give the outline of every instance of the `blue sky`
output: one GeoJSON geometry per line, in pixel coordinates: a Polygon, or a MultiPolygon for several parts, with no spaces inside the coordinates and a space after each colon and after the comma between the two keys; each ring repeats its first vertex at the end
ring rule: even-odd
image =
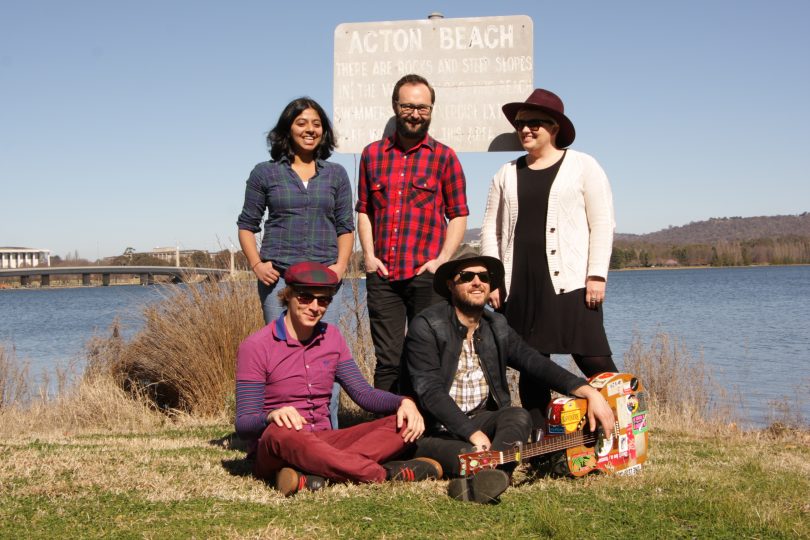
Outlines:
{"type": "MultiPolygon", "coordinates": [[[[141,0],[137,2],[5,0],[0,5],[0,245],[45,248],[60,256],[73,252],[90,259],[122,253],[128,245],[140,250],[177,244],[186,249],[221,249],[236,243],[236,218],[241,208],[245,179],[255,163],[268,159],[264,138],[289,99],[309,94],[332,113],[333,31],[339,23],[420,19],[437,10],[449,18],[528,14],[534,21],[534,84],[559,93],[578,131],[574,148],[593,154],[607,171],[613,188],[619,232],[643,233],[712,217],[794,214],[810,210],[810,32],[810,3],[803,1],[708,1],[664,2],[545,1],[385,2],[218,2],[141,0]]],[[[499,165],[518,154],[460,154],[467,175],[471,227],[480,226],[489,180],[499,165]]],[[[336,154],[353,179],[356,155],[336,154]]]]}

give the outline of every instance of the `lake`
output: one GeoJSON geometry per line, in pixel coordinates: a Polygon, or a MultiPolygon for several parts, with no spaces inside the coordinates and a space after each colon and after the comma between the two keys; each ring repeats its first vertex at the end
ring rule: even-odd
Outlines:
{"type": "MultiPolygon", "coordinates": [[[[730,393],[742,396],[745,416],[758,426],[766,422],[769,401],[794,395],[806,422],[810,415],[810,378],[806,369],[810,346],[810,266],[653,270],[612,272],[609,277],[605,307],[605,325],[617,364],[621,369],[622,357],[637,334],[648,344],[655,333],[664,332],[683,343],[694,358],[703,358],[715,377],[730,393]]],[[[104,335],[115,317],[120,319],[124,337],[131,337],[142,325],[140,310],[145,304],[162,299],[167,290],[160,286],[114,286],[107,287],[58,289],[0,290],[0,341],[9,349],[14,346],[17,357],[30,361],[33,374],[52,369],[55,365],[82,360],[84,343],[94,334],[104,335]]],[[[554,358],[568,368],[569,362],[565,357],[554,358]]],[[[331,310],[340,309],[338,302],[331,310]]]]}

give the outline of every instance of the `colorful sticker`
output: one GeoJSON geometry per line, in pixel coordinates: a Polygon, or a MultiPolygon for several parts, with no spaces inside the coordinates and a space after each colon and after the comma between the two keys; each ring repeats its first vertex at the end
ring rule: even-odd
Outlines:
{"type": "Polygon", "coordinates": [[[624,456],[628,455],[628,435],[620,435],[618,438],[618,450],[619,454],[624,456]]]}
{"type": "Polygon", "coordinates": [[[627,409],[629,413],[636,413],[639,409],[639,404],[638,399],[635,394],[630,394],[632,395],[627,396],[627,409]]]}
{"type": "Polygon", "coordinates": [[[603,388],[606,383],[616,374],[611,373],[603,373],[599,375],[592,379],[589,383],[593,388],[599,389],[603,388]]]}
{"type": "Polygon", "coordinates": [[[631,416],[628,410],[627,400],[629,396],[623,396],[616,398],[615,410],[617,418],[618,425],[623,428],[627,427],[631,422],[631,416]]]}
{"type": "Polygon", "coordinates": [[[564,434],[565,430],[564,426],[560,425],[549,424],[547,427],[548,434],[564,434]]]}
{"type": "Polygon", "coordinates": [[[647,423],[646,414],[642,414],[633,417],[632,423],[633,429],[633,434],[639,434],[643,433],[647,431],[647,423]]]}
{"type": "Polygon", "coordinates": [[[615,472],[617,475],[628,476],[636,474],[641,471],[642,466],[641,464],[637,464],[632,466],[615,472]]]}
{"type": "Polygon", "coordinates": [[[602,457],[606,455],[610,452],[613,447],[613,443],[614,435],[611,435],[611,437],[607,438],[600,436],[597,442],[595,450],[598,456],[602,457]]]}
{"type": "Polygon", "coordinates": [[[624,381],[620,379],[608,383],[607,388],[607,395],[609,396],[616,395],[622,393],[623,388],[624,384],[624,381]]]}
{"type": "Polygon", "coordinates": [[[597,464],[596,456],[591,453],[583,453],[570,457],[570,464],[571,472],[576,472],[593,469],[597,464]]]}

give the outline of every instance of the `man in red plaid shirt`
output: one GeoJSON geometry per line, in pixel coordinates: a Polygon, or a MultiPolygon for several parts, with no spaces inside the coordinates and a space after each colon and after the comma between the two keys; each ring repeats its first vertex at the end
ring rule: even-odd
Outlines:
{"type": "Polygon", "coordinates": [[[469,212],[466,200],[466,179],[454,150],[427,135],[436,94],[425,78],[411,73],[401,78],[393,89],[392,102],[396,123],[395,134],[366,146],[361,157],[357,206],[358,220],[357,226],[367,273],[367,299],[372,338],[376,354],[374,387],[389,391],[398,391],[399,367],[406,326],[421,310],[443,299],[432,290],[432,279],[437,267],[451,258],[463,238],[469,212]]]}

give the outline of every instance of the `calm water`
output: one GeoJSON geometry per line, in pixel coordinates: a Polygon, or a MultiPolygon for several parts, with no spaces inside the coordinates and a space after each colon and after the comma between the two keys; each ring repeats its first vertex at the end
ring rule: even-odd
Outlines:
{"type": "MultiPolygon", "coordinates": [[[[806,421],[810,416],[810,377],[806,369],[810,346],[810,266],[615,272],[610,275],[605,306],[607,332],[618,365],[636,333],[647,343],[657,332],[665,332],[681,341],[695,358],[701,356],[730,393],[738,392],[744,397],[745,415],[759,425],[766,421],[769,400],[798,395],[798,403],[806,421]]],[[[143,305],[161,299],[165,291],[161,287],[116,286],[91,288],[0,291],[0,342],[15,348],[17,357],[29,360],[35,372],[82,358],[84,344],[93,334],[104,335],[114,317],[119,317],[125,337],[130,336],[141,326],[140,310],[143,305]]],[[[560,357],[561,364],[568,366],[568,361],[560,357]]]]}

